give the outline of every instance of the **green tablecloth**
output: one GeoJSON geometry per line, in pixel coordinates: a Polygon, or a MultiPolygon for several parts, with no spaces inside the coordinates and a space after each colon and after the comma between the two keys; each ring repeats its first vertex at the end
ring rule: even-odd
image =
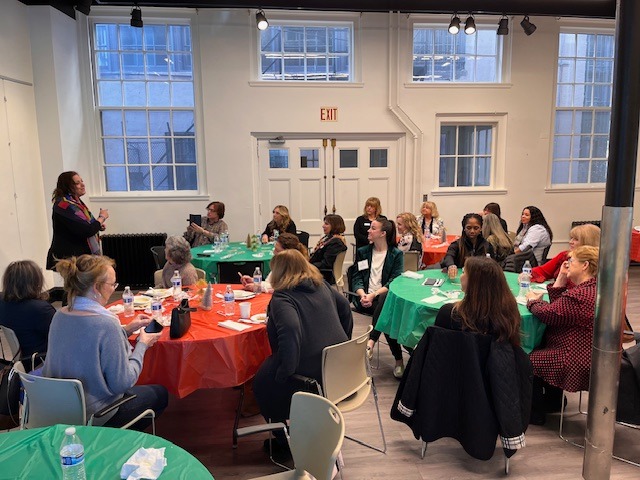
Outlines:
{"type": "MultiPolygon", "coordinates": [[[[135,431],[100,427],[87,427],[79,426],[76,430],[85,448],[85,466],[87,479],[95,480],[102,479],[120,479],[120,471],[122,466],[131,455],[140,448],[165,448],[165,456],[167,463],[159,479],[186,479],[192,480],[201,479],[213,479],[213,477],[199,461],[181,448],[162,438],[135,431]]],[[[37,480],[62,478],[59,453],[64,435],[65,425],[57,425],[51,427],[0,433],[0,479],[39,479],[37,480]]]]}
{"type": "MultiPolygon", "coordinates": [[[[439,270],[427,270],[418,272],[423,277],[419,280],[400,276],[391,283],[381,314],[376,325],[376,329],[391,336],[401,344],[412,348],[416,346],[428,327],[434,325],[436,316],[439,310],[444,304],[444,296],[442,302],[434,304],[427,304],[421,300],[432,296],[432,286],[422,286],[423,278],[447,278],[447,275],[439,270]]],[[[521,317],[522,348],[528,353],[540,343],[546,326],[528,311],[526,306],[518,304],[521,317]]],[[[517,296],[519,289],[517,274],[505,272],[505,276],[512,292],[517,296]]],[[[441,291],[460,290],[460,283],[454,284],[446,280],[440,288],[441,291]]]]}
{"type": "MultiPolygon", "coordinates": [[[[255,252],[247,248],[245,242],[231,242],[227,248],[220,253],[213,253],[213,247],[208,245],[197,247],[191,249],[192,259],[191,263],[197,268],[203,269],[207,274],[208,280],[213,281],[219,279],[218,264],[224,262],[232,263],[262,261],[263,265],[262,269],[263,279],[267,276],[270,271],[270,261],[273,256],[273,244],[264,244],[259,246],[257,251],[255,252]],[[198,254],[206,253],[211,255],[207,257],[199,257],[198,254]]],[[[239,283],[239,280],[234,283],[239,283]]]]}

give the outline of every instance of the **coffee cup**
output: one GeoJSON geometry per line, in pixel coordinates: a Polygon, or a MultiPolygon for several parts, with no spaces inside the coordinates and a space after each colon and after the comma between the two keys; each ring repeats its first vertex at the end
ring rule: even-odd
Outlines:
{"type": "Polygon", "coordinates": [[[240,317],[244,319],[249,319],[251,315],[251,303],[247,302],[242,302],[239,304],[240,310],[240,317]]]}

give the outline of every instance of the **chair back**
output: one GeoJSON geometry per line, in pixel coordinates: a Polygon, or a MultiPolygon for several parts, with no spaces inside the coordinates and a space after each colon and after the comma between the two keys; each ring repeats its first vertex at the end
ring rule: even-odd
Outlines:
{"type": "Polygon", "coordinates": [[[421,252],[415,251],[408,251],[404,253],[404,264],[403,271],[416,271],[418,270],[420,255],[421,252]]]}
{"type": "Polygon", "coordinates": [[[218,282],[221,284],[238,284],[240,281],[238,274],[239,271],[242,275],[247,275],[253,277],[253,273],[256,267],[260,267],[264,277],[266,277],[264,270],[264,265],[262,261],[232,262],[223,262],[218,263],[218,282]]]}
{"type": "Polygon", "coordinates": [[[19,342],[15,333],[12,329],[4,326],[0,326],[0,352],[3,360],[10,361],[14,361],[18,359],[20,355],[20,347],[19,342]]]}
{"type": "Polygon", "coordinates": [[[370,325],[364,334],[345,342],[323,348],[322,358],[322,373],[324,396],[331,401],[336,404],[356,393],[371,381],[371,377],[367,369],[366,358],[366,349],[369,335],[374,327],[370,325]]]}
{"type": "Polygon", "coordinates": [[[85,397],[82,384],[78,379],[59,379],[35,376],[27,373],[18,372],[25,392],[21,429],[29,429],[49,426],[57,424],[80,425],[87,425],[85,397]]]}
{"type": "Polygon", "coordinates": [[[309,247],[309,240],[310,236],[308,232],[304,231],[296,230],[296,235],[301,243],[308,249],[309,247]]]}
{"type": "Polygon", "coordinates": [[[166,263],[165,252],[165,246],[154,246],[150,248],[153,255],[157,270],[161,270],[166,263]]]}
{"type": "Polygon", "coordinates": [[[203,279],[201,280],[206,280],[206,273],[203,269],[197,268],[195,268],[197,274],[197,278],[198,280],[203,279]]]}
{"type": "Polygon", "coordinates": [[[153,284],[154,282],[154,287],[163,287],[163,276],[162,278],[163,271],[161,268],[160,270],[156,270],[154,273],[153,284]]]}
{"type": "Polygon", "coordinates": [[[335,284],[339,291],[342,291],[344,286],[344,280],[343,267],[346,254],[346,250],[339,253],[334,262],[333,267],[333,275],[335,280],[335,284]]]}
{"type": "Polygon", "coordinates": [[[296,392],[292,398],[290,413],[290,445],[295,468],[297,474],[296,478],[306,478],[304,471],[309,473],[318,480],[331,480],[335,463],[343,442],[345,431],[344,419],[342,413],[332,402],[318,395],[304,392],[296,392]]]}

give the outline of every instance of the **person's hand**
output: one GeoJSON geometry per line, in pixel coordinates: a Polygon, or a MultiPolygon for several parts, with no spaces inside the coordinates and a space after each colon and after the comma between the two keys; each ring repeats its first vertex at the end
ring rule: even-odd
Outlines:
{"type": "Polygon", "coordinates": [[[162,332],[156,333],[149,333],[142,329],[138,337],[138,341],[141,342],[145,344],[149,347],[151,347],[155,344],[162,334],[162,332]]]}
{"type": "Polygon", "coordinates": [[[109,217],[108,209],[100,209],[100,211],[98,217],[98,218],[102,217],[105,220],[107,220],[109,217]]]}
{"type": "Polygon", "coordinates": [[[140,314],[133,320],[127,325],[123,327],[129,336],[134,332],[140,328],[146,327],[152,320],[151,316],[140,314]]]}
{"type": "Polygon", "coordinates": [[[106,226],[103,222],[103,224],[101,224],[100,229],[100,231],[104,231],[106,230],[106,226]]]}
{"type": "Polygon", "coordinates": [[[361,301],[360,302],[363,307],[367,308],[372,306],[373,301],[375,297],[375,293],[369,293],[361,297],[361,301]]]}
{"type": "Polygon", "coordinates": [[[569,263],[568,261],[564,261],[562,264],[558,274],[558,277],[562,276],[565,277],[567,276],[569,268],[569,263]]]}
{"type": "Polygon", "coordinates": [[[247,275],[242,275],[240,278],[243,286],[245,290],[249,291],[253,291],[254,289],[254,285],[253,278],[247,275]]]}
{"type": "Polygon", "coordinates": [[[531,291],[529,291],[525,296],[528,302],[529,301],[539,300],[543,297],[544,293],[538,293],[531,291]]]}

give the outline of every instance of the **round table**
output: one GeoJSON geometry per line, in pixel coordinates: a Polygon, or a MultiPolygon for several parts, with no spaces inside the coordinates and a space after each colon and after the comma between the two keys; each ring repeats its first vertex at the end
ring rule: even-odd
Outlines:
{"type": "MultiPolygon", "coordinates": [[[[77,426],[76,430],[85,448],[85,466],[87,478],[92,480],[107,479],[120,479],[121,466],[140,448],[166,448],[164,453],[167,463],[160,477],[173,480],[186,479],[193,480],[214,478],[199,461],[186,451],[163,438],[136,431],[92,426],[77,426]]],[[[66,425],[57,425],[49,427],[9,432],[0,435],[0,479],[53,479],[62,477],[59,453],[66,425]]]]}
{"type": "MultiPolygon", "coordinates": [[[[443,285],[438,287],[442,291],[460,290],[460,284],[448,281],[447,274],[437,270],[424,270],[416,273],[422,278],[415,279],[404,276],[399,276],[390,284],[388,293],[375,329],[388,334],[392,338],[397,339],[400,344],[413,348],[417,345],[428,327],[434,325],[438,311],[447,301],[446,297],[441,297],[442,301],[431,304],[422,300],[433,296],[432,287],[421,285],[425,278],[445,279],[443,285]]],[[[529,354],[541,341],[546,326],[535,317],[524,305],[518,304],[521,317],[522,348],[529,354]]],[[[505,276],[512,292],[517,295],[519,290],[518,279],[518,274],[505,272],[505,276]]],[[[460,300],[463,292],[460,292],[460,300]]]]}
{"type": "MultiPolygon", "coordinates": [[[[264,280],[270,271],[270,261],[273,256],[273,243],[260,244],[255,252],[246,247],[246,242],[232,242],[225,249],[218,253],[214,253],[212,245],[207,245],[191,248],[192,258],[191,263],[197,268],[203,269],[207,274],[208,280],[216,283],[216,279],[220,279],[219,264],[224,263],[255,262],[258,261],[263,263],[261,268],[264,280]]],[[[254,272],[249,272],[249,276],[254,272]]]]}

